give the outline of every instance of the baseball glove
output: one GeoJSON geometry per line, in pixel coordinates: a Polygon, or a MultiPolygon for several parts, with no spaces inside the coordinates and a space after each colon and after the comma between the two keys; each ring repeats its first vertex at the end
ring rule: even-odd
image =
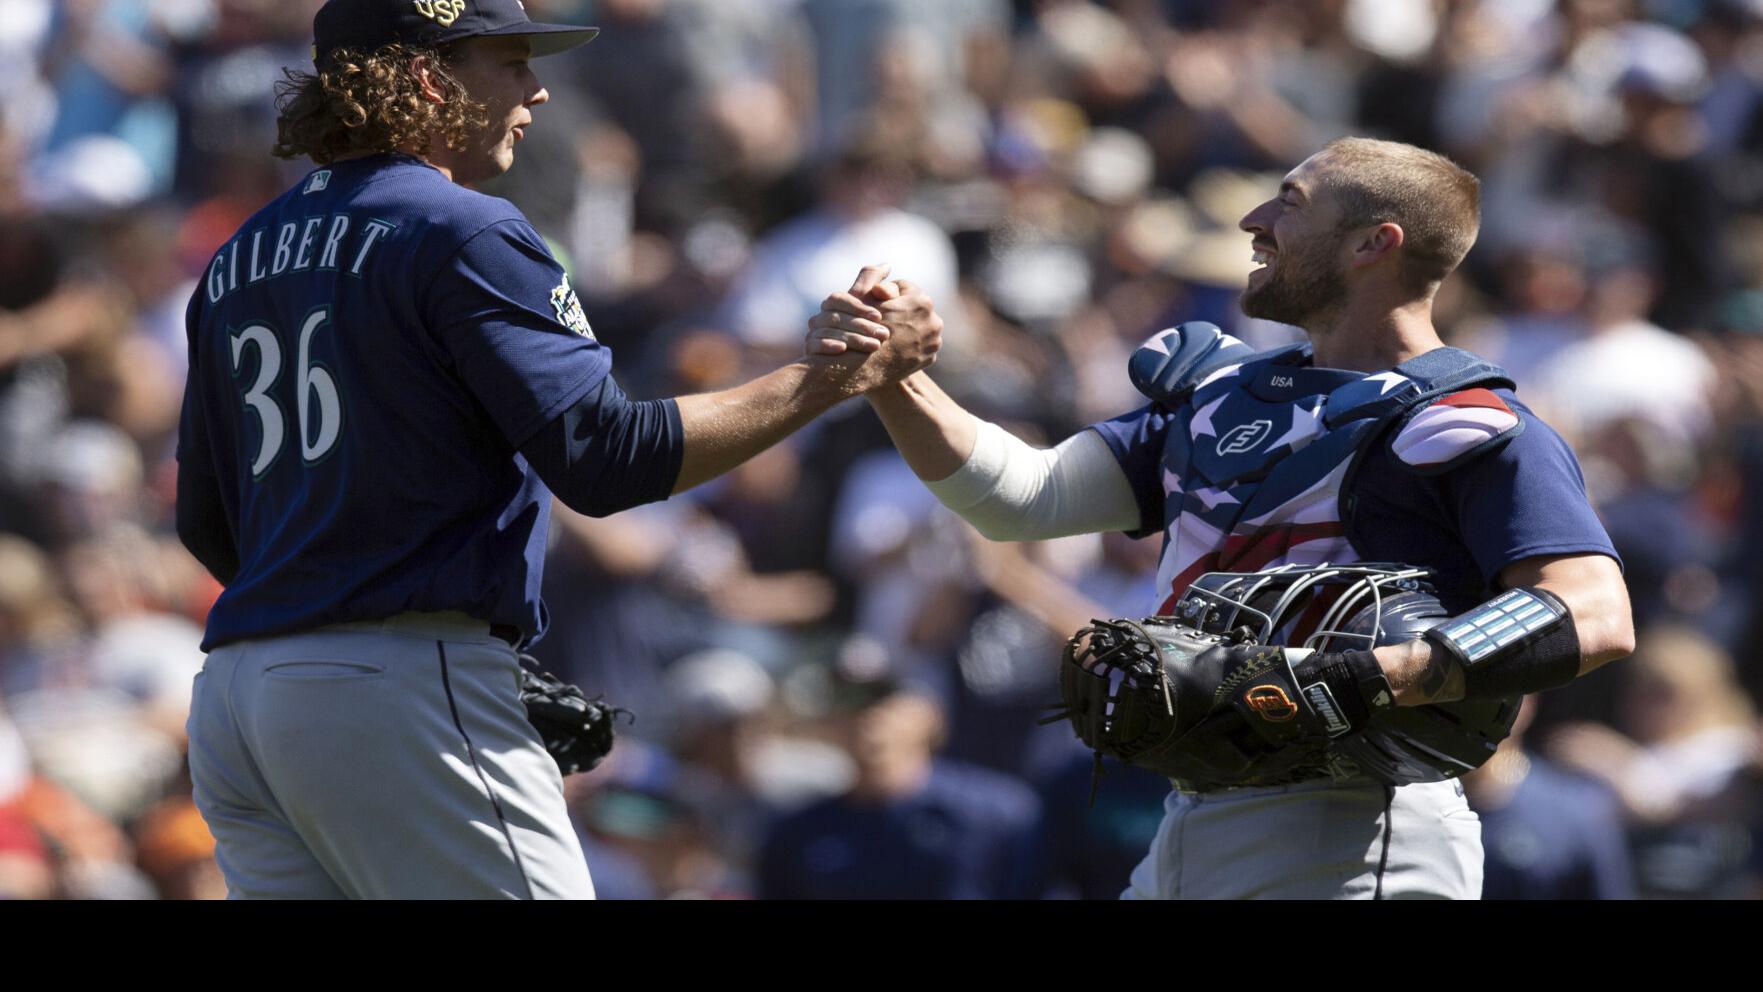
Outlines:
{"type": "MultiPolygon", "coordinates": [[[[590,770],[609,754],[615,743],[614,719],[620,714],[631,718],[630,711],[604,704],[598,696],[590,699],[576,686],[563,683],[549,673],[537,671],[522,665],[520,696],[530,721],[538,731],[546,749],[557,763],[561,774],[567,775],[590,770]]],[[[534,662],[529,656],[522,656],[522,662],[534,662]]]]}
{"type": "MultiPolygon", "coordinates": [[[[1070,719],[1076,736],[1100,756],[1146,768],[1194,789],[1282,783],[1306,776],[1324,761],[1329,742],[1349,727],[1339,714],[1318,703],[1292,663],[1302,656],[1280,647],[1258,645],[1246,634],[1209,634],[1169,616],[1134,620],[1096,620],[1067,641],[1060,668],[1061,705],[1043,722],[1070,719]]],[[[1363,723],[1364,713],[1352,712],[1351,724],[1363,723]]]]}

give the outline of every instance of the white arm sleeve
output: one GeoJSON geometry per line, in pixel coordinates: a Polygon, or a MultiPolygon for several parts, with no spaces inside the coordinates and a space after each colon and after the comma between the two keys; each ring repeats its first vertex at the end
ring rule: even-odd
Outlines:
{"type": "Polygon", "coordinates": [[[993,541],[1036,540],[1084,533],[1137,530],[1141,523],[1139,506],[1126,476],[1102,436],[1087,428],[1051,449],[1036,449],[988,421],[978,421],[974,450],[962,467],[949,477],[926,485],[939,500],[993,541]]]}

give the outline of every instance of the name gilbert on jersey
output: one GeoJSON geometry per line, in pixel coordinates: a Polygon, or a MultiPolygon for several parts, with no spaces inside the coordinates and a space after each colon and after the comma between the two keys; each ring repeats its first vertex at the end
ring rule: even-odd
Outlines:
{"type": "Polygon", "coordinates": [[[213,305],[243,285],[248,286],[292,272],[312,270],[333,271],[344,265],[348,274],[358,276],[373,249],[396,225],[373,218],[358,225],[348,213],[334,213],[285,222],[273,230],[267,227],[242,232],[218,252],[210,265],[205,282],[207,300],[213,305]]]}

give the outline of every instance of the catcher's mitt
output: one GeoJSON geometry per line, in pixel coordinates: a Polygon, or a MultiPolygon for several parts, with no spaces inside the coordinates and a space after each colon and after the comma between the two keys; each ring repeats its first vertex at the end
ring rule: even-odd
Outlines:
{"type": "Polygon", "coordinates": [[[1047,721],[1070,717],[1078,737],[1102,754],[1164,774],[1185,789],[1282,784],[1322,777],[1398,784],[1441,781],[1482,765],[1509,731],[1517,710],[1515,699],[1397,707],[1372,648],[1413,639],[1450,616],[1432,592],[1429,571],[1398,563],[1357,563],[1352,565],[1284,566],[1255,573],[1207,573],[1192,582],[1169,616],[1137,620],[1099,620],[1077,633],[1067,645],[1061,666],[1062,710],[1047,721]]]}
{"type": "Polygon", "coordinates": [[[1279,700],[1256,694],[1272,674],[1286,668],[1284,648],[1256,646],[1251,638],[1205,633],[1170,616],[1133,620],[1096,620],[1067,641],[1060,668],[1061,707],[1042,722],[1070,719],[1076,736],[1100,756],[1106,755],[1197,788],[1260,783],[1290,770],[1326,746],[1326,735],[1315,740],[1315,748],[1252,729],[1240,714],[1243,708],[1270,713],[1277,723],[1288,714],[1276,711],[1283,702],[1297,718],[1301,707],[1287,691],[1279,700]]]}
{"type": "MultiPolygon", "coordinates": [[[[563,775],[591,770],[612,750],[615,741],[614,718],[621,714],[631,718],[630,711],[604,704],[598,696],[589,699],[577,686],[563,683],[549,673],[536,671],[522,665],[520,697],[528,716],[563,775]]],[[[529,656],[522,656],[522,662],[534,662],[529,656]]]]}

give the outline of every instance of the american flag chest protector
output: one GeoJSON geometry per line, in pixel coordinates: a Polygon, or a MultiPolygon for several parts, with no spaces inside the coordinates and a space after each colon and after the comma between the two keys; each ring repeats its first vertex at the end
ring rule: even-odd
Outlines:
{"type": "MultiPolygon", "coordinates": [[[[1349,537],[1353,474],[1360,460],[1381,442],[1415,474],[1442,474],[1504,443],[1522,430],[1522,421],[1491,389],[1512,386],[1505,371],[1460,349],[1441,348],[1376,374],[1311,367],[1308,344],[1253,356],[1204,374],[1189,396],[1177,402],[1155,395],[1172,413],[1161,458],[1165,537],[1158,575],[1159,614],[1167,614],[1193,579],[1210,571],[1250,572],[1285,564],[1346,563],[1361,560],[1349,537]]],[[[1166,349],[1169,343],[1154,338],[1147,348],[1166,349]]]]}

